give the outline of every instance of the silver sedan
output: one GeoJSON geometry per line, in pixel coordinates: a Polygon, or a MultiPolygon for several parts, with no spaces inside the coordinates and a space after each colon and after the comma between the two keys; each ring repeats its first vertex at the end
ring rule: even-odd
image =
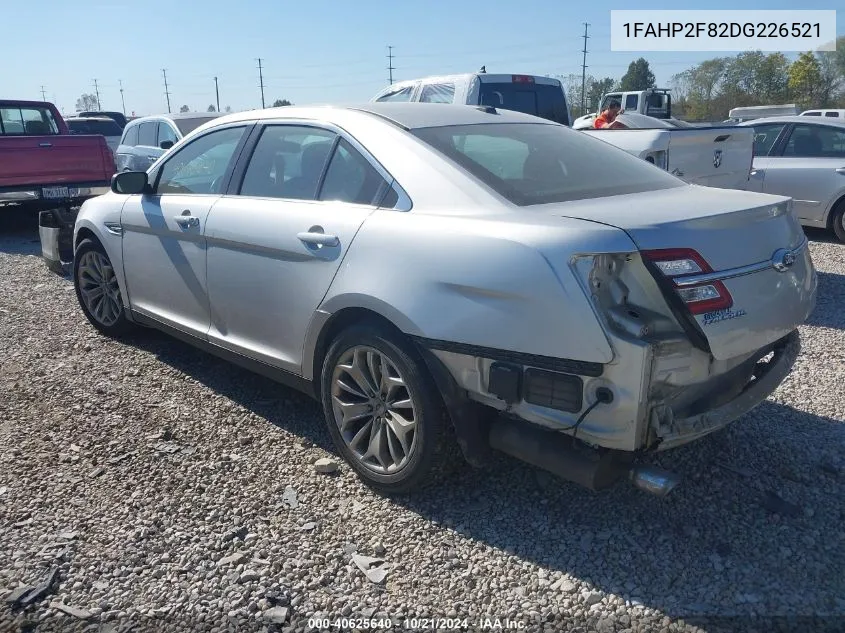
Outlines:
{"type": "Polygon", "coordinates": [[[832,230],[840,241],[845,242],[845,121],[828,118],[820,119],[804,116],[759,118],[739,125],[755,129],[755,153],[749,186],[751,190],[793,197],[795,212],[803,225],[832,230]]]}
{"type": "Polygon", "coordinates": [[[363,480],[384,492],[404,492],[422,483],[451,452],[443,449],[456,440],[469,462],[480,463],[493,447],[595,489],[628,475],[641,487],[663,494],[674,485],[674,478],[634,463],[633,456],[684,444],[725,426],[766,398],[789,373],[799,348],[797,329],[813,308],[817,281],[804,236],[788,198],[690,185],[614,147],[549,121],[493,108],[435,104],[370,103],[359,108],[293,107],[239,113],[214,120],[186,137],[147,171],[116,174],[110,193],[85,203],[75,223],[73,276],[81,310],[98,331],[116,337],[139,325],[152,326],[308,393],[320,401],[336,448],[363,480]]]}

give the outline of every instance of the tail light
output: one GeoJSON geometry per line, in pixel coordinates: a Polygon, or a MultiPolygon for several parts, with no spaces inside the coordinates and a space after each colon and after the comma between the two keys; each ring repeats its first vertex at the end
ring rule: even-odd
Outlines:
{"type": "Polygon", "coordinates": [[[518,83],[531,84],[535,83],[534,81],[534,77],[529,75],[512,75],[512,83],[518,83]]]}
{"type": "Polygon", "coordinates": [[[690,284],[684,282],[692,277],[714,272],[704,258],[695,250],[686,248],[662,249],[643,251],[643,256],[671,281],[676,292],[692,314],[696,315],[718,310],[729,309],[733,304],[732,297],[722,281],[716,280],[690,284]]]}

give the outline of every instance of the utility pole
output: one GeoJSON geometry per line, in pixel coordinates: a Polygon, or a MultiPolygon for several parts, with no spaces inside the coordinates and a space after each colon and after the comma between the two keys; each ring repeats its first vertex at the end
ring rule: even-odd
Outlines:
{"type": "Polygon", "coordinates": [[[100,95],[99,97],[98,82],[96,78],[93,81],[97,102],[97,108],[99,112],[101,110],[100,95]]]}
{"type": "Polygon", "coordinates": [[[167,78],[166,73],[166,69],[162,69],[164,81],[165,94],[167,102],[168,113],[171,113],[170,96],[168,89],[167,78]]]}
{"type": "Polygon", "coordinates": [[[122,86],[122,80],[119,80],[121,98],[122,106],[122,110],[125,117],[126,111],[124,97],[124,90],[122,86]]]}
{"type": "Polygon", "coordinates": [[[585,22],[584,25],[585,29],[583,37],[584,41],[582,68],[582,80],[581,103],[581,113],[583,116],[587,112],[585,88],[586,80],[586,60],[587,50],[588,28],[590,24],[585,22]]]}
{"type": "Polygon", "coordinates": [[[218,78],[216,75],[214,78],[215,86],[216,100],[217,108],[217,112],[220,112],[219,92],[218,83],[218,78]]]}
{"type": "Polygon", "coordinates": [[[45,88],[43,85],[41,87],[42,101],[46,101],[46,97],[45,88]]]}
{"type": "Polygon", "coordinates": [[[388,55],[389,63],[388,67],[389,75],[389,82],[391,86],[393,82],[393,70],[396,70],[393,66],[393,61],[394,55],[393,57],[392,50],[393,46],[388,46],[388,55]]]}
{"type": "Polygon", "coordinates": [[[262,59],[257,57],[260,82],[259,86],[261,91],[261,97],[262,109],[265,108],[265,100],[264,91],[263,76],[262,59]]]}

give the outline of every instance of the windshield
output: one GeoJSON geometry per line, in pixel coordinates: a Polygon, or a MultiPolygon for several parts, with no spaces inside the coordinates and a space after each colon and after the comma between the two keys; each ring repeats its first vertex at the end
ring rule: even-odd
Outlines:
{"type": "Polygon", "coordinates": [[[172,121],[177,127],[182,135],[183,136],[187,135],[190,132],[217,117],[208,117],[185,118],[175,119],[172,121]]]}
{"type": "Polygon", "coordinates": [[[588,135],[570,130],[563,126],[544,124],[491,124],[422,128],[411,131],[420,139],[458,164],[479,180],[516,205],[523,206],[643,192],[684,186],[683,182],[660,169],[588,135]]]}

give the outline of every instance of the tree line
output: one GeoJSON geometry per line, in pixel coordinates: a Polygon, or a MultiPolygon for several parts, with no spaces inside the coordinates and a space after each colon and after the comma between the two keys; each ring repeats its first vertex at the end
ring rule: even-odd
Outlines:
{"type": "MultiPolygon", "coordinates": [[[[667,87],[671,89],[673,104],[673,116],[691,120],[713,121],[726,119],[731,108],[745,106],[796,103],[801,109],[818,108],[845,108],[845,35],[838,38],[836,52],[802,52],[795,61],[791,61],[782,53],[745,52],[732,56],[718,57],[706,60],[672,77],[667,87]]],[[[646,59],[640,58],[630,63],[626,73],[619,80],[609,77],[598,79],[589,75],[585,81],[586,111],[581,108],[581,75],[558,76],[562,81],[574,116],[595,111],[603,94],[613,91],[640,90],[655,87],[655,77],[646,59]]]]}
{"type": "MultiPolygon", "coordinates": [[[[95,94],[83,93],[77,100],[75,105],[77,112],[92,111],[100,111],[99,102],[95,94]]],[[[277,99],[273,102],[272,107],[280,107],[294,105],[288,99],[277,99]]],[[[179,113],[185,113],[193,111],[188,105],[182,105],[179,109],[179,113]]],[[[216,112],[216,107],[211,103],[205,110],[210,113],[216,112]]],[[[232,112],[231,106],[227,106],[222,111],[227,113],[232,112]]]]}

